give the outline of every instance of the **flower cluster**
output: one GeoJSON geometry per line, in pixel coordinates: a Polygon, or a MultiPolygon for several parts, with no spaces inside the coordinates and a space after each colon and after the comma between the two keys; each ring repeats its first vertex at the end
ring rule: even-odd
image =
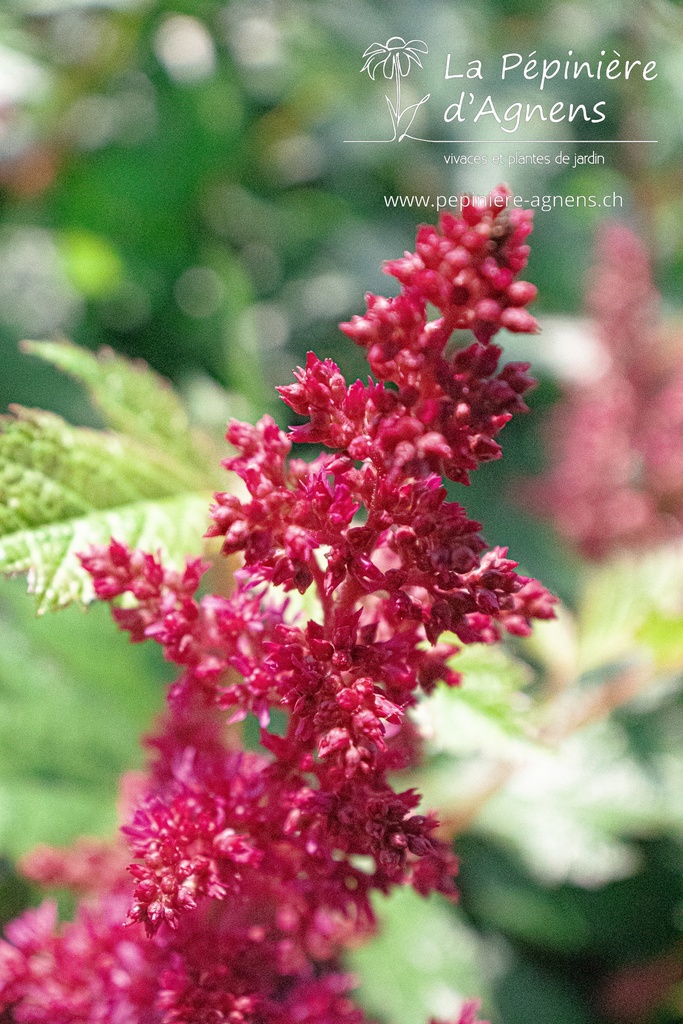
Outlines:
{"type": "Polygon", "coordinates": [[[613,224],[603,231],[589,285],[588,302],[596,327],[596,337],[606,369],[594,383],[570,390],[555,411],[549,424],[551,471],[539,481],[532,481],[525,489],[523,500],[532,511],[548,516],[559,531],[588,558],[601,559],[618,549],[638,547],[679,535],[683,528],[683,495],[680,484],[683,473],[683,362],[680,341],[663,329],[657,312],[658,300],[644,246],[624,225],[613,224]]]}
{"type": "MultiPolygon", "coordinates": [[[[419,232],[417,252],[386,266],[403,286],[394,300],[369,296],[367,312],[341,327],[367,354],[378,381],[347,383],[335,363],[311,355],[280,396],[306,422],[286,434],[267,416],[255,426],[231,422],[226,436],[236,452],[223,464],[245,484],[243,498],[231,490],[216,495],[208,536],[220,538],[224,555],[242,555],[232,594],[197,596],[206,566],[196,559],[177,573],[152,556],[113,541],[82,556],[99,598],[115,602],[113,616],[134,642],[152,637],[183,672],[170,691],[168,712],[153,739],[149,776],[128,785],[122,834],[133,856],[130,877],[120,870],[120,853],[80,847],[75,868],[67,855],[41,850],[26,866],[33,876],[88,892],[74,923],[59,928],[50,904],[14,923],[0,954],[0,1006],[12,1006],[16,1021],[219,1024],[362,1024],[366,1017],[347,997],[352,980],[338,971],[339,953],[374,929],[371,895],[407,883],[424,895],[436,891],[454,899],[457,863],[448,846],[435,837],[436,817],[419,811],[419,793],[395,790],[389,773],[415,763],[421,745],[408,711],[439,682],[458,685],[451,661],[459,643],[496,642],[503,630],[526,635],[532,618],[551,618],[553,600],[539,584],[519,575],[504,549],[487,550],[479,528],[448,496],[441,477],[465,483],[471,470],[501,453],[495,436],[514,413],[524,409],[523,394],[531,385],[527,364],[499,365],[501,350],[489,341],[499,326],[534,331],[536,323],[524,308],[536,290],[513,279],[526,262],[530,214],[502,209],[492,196],[487,205],[419,232]],[[261,751],[240,750],[225,727],[253,714],[261,727],[261,751]],[[468,348],[446,351],[455,328],[470,326],[478,339],[468,348]],[[326,450],[310,461],[291,457],[292,444],[308,442],[326,450]],[[440,307],[440,319],[427,320],[427,302],[440,307]],[[276,711],[285,731],[269,727],[276,711]]],[[[459,1024],[473,1024],[476,1005],[464,1007],[459,1024]]]]}

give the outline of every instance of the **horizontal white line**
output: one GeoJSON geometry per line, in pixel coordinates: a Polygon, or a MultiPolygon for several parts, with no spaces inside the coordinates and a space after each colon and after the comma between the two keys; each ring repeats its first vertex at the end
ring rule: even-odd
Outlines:
{"type": "MultiPolygon", "coordinates": [[[[440,144],[469,144],[492,145],[506,144],[529,145],[547,145],[564,144],[589,145],[604,144],[643,144],[658,143],[659,140],[581,140],[574,139],[568,140],[529,140],[503,139],[499,140],[463,139],[438,140],[426,139],[417,139],[410,137],[410,141],[416,141],[440,144]]],[[[343,140],[344,143],[359,144],[372,144],[393,143],[397,140],[343,140]]]]}

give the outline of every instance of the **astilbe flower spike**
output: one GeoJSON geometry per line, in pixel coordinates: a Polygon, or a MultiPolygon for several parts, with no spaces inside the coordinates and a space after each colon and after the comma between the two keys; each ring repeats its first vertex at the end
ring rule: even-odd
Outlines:
{"type": "MultiPolygon", "coordinates": [[[[221,538],[223,554],[243,557],[233,594],[196,596],[206,565],[191,559],[182,573],[169,569],[153,554],[130,550],[116,541],[82,555],[99,599],[116,602],[113,615],[135,642],[152,637],[183,672],[170,691],[168,712],[148,745],[152,752],[148,778],[127,784],[121,845],[107,860],[95,847],[79,847],[77,869],[69,870],[69,855],[42,850],[26,864],[30,874],[86,893],[74,924],[57,926],[50,905],[13,923],[0,955],[0,1006],[11,1006],[16,1021],[185,1022],[195,1024],[363,1024],[365,1017],[347,996],[353,981],[337,969],[342,949],[373,931],[372,895],[402,884],[455,898],[456,859],[435,835],[436,817],[420,811],[415,790],[395,791],[388,773],[416,762],[420,739],[407,712],[440,681],[453,687],[460,679],[449,663],[459,643],[494,642],[504,630],[525,635],[533,618],[551,618],[553,600],[539,584],[518,574],[505,549],[487,550],[479,528],[448,496],[441,477],[464,483],[478,464],[500,456],[497,434],[514,413],[525,410],[523,395],[532,384],[526,364],[499,365],[501,350],[490,341],[500,326],[533,332],[536,323],[524,308],[536,289],[514,278],[526,263],[530,214],[500,207],[500,189],[485,206],[419,231],[417,252],[386,266],[403,286],[394,300],[368,296],[368,311],[341,328],[366,351],[376,379],[348,385],[336,364],[310,355],[280,396],[306,422],[284,434],[268,416],[254,426],[232,422],[226,436],[236,452],[224,464],[245,482],[246,499],[229,491],[216,495],[208,536],[221,538]],[[262,753],[243,751],[227,740],[225,726],[250,714],[260,721],[262,753]],[[478,340],[453,354],[446,348],[455,328],[470,327],[478,340]],[[326,450],[311,461],[291,457],[292,443],[312,443],[326,450]],[[124,839],[135,859],[128,874],[117,868],[124,839]],[[268,730],[273,710],[285,714],[284,736],[268,730]],[[427,320],[427,302],[439,307],[441,318],[427,320]],[[296,611],[306,594],[310,617],[296,611]]],[[[458,1024],[473,1024],[477,1007],[466,1005],[458,1024]]]]}
{"type": "Polygon", "coordinates": [[[655,289],[645,247],[626,226],[614,223],[604,228],[598,244],[596,263],[589,275],[588,306],[594,325],[595,338],[605,369],[594,382],[569,389],[549,420],[551,467],[544,477],[526,482],[519,497],[531,511],[549,518],[561,534],[586,557],[598,561],[619,550],[637,549],[681,535],[683,531],[683,494],[680,483],[683,472],[683,377],[682,340],[664,330],[658,314],[659,297],[655,289]]]}

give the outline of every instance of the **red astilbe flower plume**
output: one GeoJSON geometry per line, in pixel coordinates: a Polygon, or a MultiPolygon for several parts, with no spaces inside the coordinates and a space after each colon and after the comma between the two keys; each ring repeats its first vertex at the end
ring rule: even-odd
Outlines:
{"type": "Polygon", "coordinates": [[[659,298],[652,281],[648,258],[643,244],[623,225],[613,224],[604,229],[598,243],[596,263],[589,277],[588,305],[594,321],[596,338],[606,369],[595,382],[570,389],[554,411],[547,426],[552,467],[544,478],[527,483],[521,496],[527,508],[550,518],[560,533],[589,559],[602,559],[618,549],[638,548],[682,534],[683,524],[683,338],[671,335],[663,328],[658,315],[659,298]]]}
{"type": "MultiPolygon", "coordinates": [[[[523,395],[532,384],[526,363],[499,367],[501,350],[489,340],[500,326],[534,332],[536,323],[523,307],[536,295],[533,286],[513,280],[526,262],[530,215],[505,209],[499,189],[485,206],[419,231],[417,252],[386,266],[403,286],[395,300],[368,296],[368,311],[341,328],[366,350],[375,379],[348,385],[336,364],[310,355],[280,396],[306,422],[285,435],[268,416],[255,425],[231,422],[226,436],[236,452],[223,465],[245,482],[246,499],[229,492],[216,495],[208,537],[221,537],[224,555],[243,555],[233,594],[196,596],[206,565],[191,559],[183,572],[171,570],[152,554],[129,550],[115,540],[82,556],[99,598],[117,602],[113,615],[135,642],[152,637],[183,671],[170,691],[167,715],[149,745],[153,751],[149,774],[121,829],[135,860],[125,878],[100,870],[101,888],[72,926],[44,928],[55,966],[70,935],[88,931],[88,963],[79,961],[74,983],[97,1005],[99,951],[117,960],[94,925],[127,895],[127,925],[115,923],[135,951],[136,979],[121,984],[138,994],[101,1019],[242,1024],[363,1024],[364,1016],[347,997],[351,981],[337,970],[343,946],[367,936],[375,925],[370,896],[408,883],[424,896],[436,890],[454,899],[457,860],[435,834],[437,819],[419,809],[419,793],[395,790],[388,772],[409,766],[420,756],[419,738],[407,712],[438,683],[459,684],[450,663],[456,643],[495,642],[504,630],[525,635],[533,618],[551,618],[553,600],[537,582],[519,575],[505,548],[487,549],[478,525],[447,494],[442,477],[464,483],[478,464],[500,456],[497,434],[513,414],[525,410],[523,395]],[[262,752],[245,752],[226,742],[225,726],[252,713],[260,722],[262,752]],[[478,340],[453,353],[447,347],[454,329],[470,326],[478,340]],[[293,442],[321,445],[325,450],[311,461],[290,457],[293,442]],[[283,736],[268,729],[273,710],[286,722],[283,736]],[[439,307],[442,317],[427,320],[427,301],[439,307]]],[[[0,958],[0,991],[18,1021],[77,1020],[75,995],[57,985],[52,1017],[34,1008],[33,978],[41,944],[23,945],[11,936],[0,958]]],[[[77,884],[83,873],[65,871],[58,855],[43,854],[36,870],[77,884]]],[[[466,1006],[460,1024],[473,1021],[475,1010],[466,1006]]],[[[119,930],[106,939],[119,951],[119,930]]]]}

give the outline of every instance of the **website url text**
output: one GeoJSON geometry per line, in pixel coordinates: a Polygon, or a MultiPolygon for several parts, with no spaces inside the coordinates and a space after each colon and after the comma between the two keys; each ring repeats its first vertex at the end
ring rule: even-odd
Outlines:
{"type": "MultiPolygon", "coordinates": [[[[615,192],[603,196],[589,195],[534,195],[526,197],[518,195],[510,196],[494,195],[493,203],[501,208],[505,206],[536,209],[546,213],[556,208],[595,208],[618,209],[623,208],[623,196],[615,192]]],[[[484,205],[491,201],[488,197],[467,195],[385,195],[384,200],[386,208],[417,208],[442,210],[449,209],[462,209],[468,206],[484,205]]]]}

